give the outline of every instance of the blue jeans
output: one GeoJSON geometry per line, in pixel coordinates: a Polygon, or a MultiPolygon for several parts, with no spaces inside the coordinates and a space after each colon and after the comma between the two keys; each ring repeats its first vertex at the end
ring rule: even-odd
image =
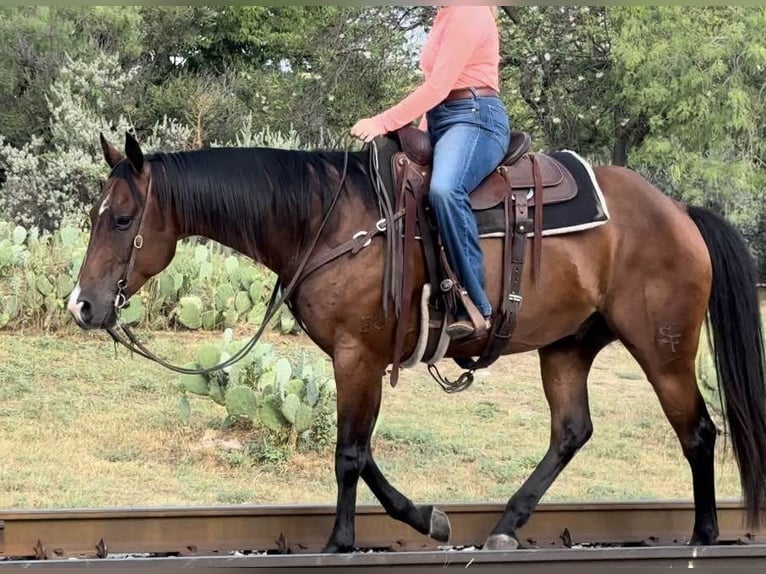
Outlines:
{"type": "Polygon", "coordinates": [[[469,194],[496,168],[506,153],[510,139],[510,123],[507,111],[502,101],[496,97],[472,97],[443,103],[430,110],[427,115],[429,135],[434,148],[433,167],[429,193],[429,199],[450,264],[473,302],[485,317],[491,316],[492,308],[484,289],[485,284],[482,252],[480,247],[476,222],[470,206],[469,194]]]}

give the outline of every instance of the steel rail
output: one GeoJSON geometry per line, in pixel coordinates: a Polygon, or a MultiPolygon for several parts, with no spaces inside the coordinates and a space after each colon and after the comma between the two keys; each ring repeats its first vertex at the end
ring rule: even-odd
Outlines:
{"type": "MultiPolygon", "coordinates": [[[[335,513],[333,506],[240,506],[66,510],[0,510],[0,559],[0,567],[18,562],[51,564],[71,558],[94,559],[93,564],[108,565],[115,554],[144,554],[185,558],[204,555],[209,560],[232,560],[225,555],[236,551],[262,553],[258,556],[236,558],[265,564],[271,560],[287,559],[300,567],[307,560],[337,567],[352,559],[356,566],[372,567],[384,560],[405,560],[417,554],[431,561],[473,559],[476,563],[506,558],[491,552],[454,552],[386,515],[379,506],[359,506],[357,511],[356,530],[358,548],[383,552],[356,553],[349,557],[316,556],[331,531],[335,513]]],[[[634,552],[663,561],[686,560],[695,549],[685,546],[694,520],[693,504],[686,502],[637,502],[629,503],[542,503],[519,534],[522,550],[510,553],[515,561],[538,560],[536,551],[560,550],[587,562],[606,555],[616,559],[630,559],[634,552]],[[602,548],[571,549],[583,545],[598,545],[602,548]]],[[[748,547],[743,556],[766,558],[766,528],[752,533],[744,527],[744,511],[739,501],[719,502],[720,546],[697,550],[711,560],[748,547]]],[[[504,504],[440,504],[452,523],[451,549],[480,545],[502,513],[504,504]]],[[[89,560],[76,560],[76,564],[85,565],[89,560]]]]}
{"type": "Polygon", "coordinates": [[[353,569],[353,572],[381,571],[381,568],[400,569],[405,572],[413,569],[439,571],[448,568],[479,570],[501,568],[506,571],[569,572],[590,572],[598,568],[650,568],[697,568],[701,569],[758,568],[762,570],[766,562],[766,545],[750,546],[670,547],[517,550],[505,552],[485,551],[466,552],[424,551],[394,553],[350,554],[339,555],[309,554],[276,556],[139,558],[130,560],[101,560],[95,559],[73,560],[27,561],[16,563],[0,563],[0,568],[6,566],[27,568],[94,568],[101,569],[134,567],[143,569],[188,568],[202,568],[209,569],[223,567],[246,570],[256,568],[279,569],[284,572],[305,572],[307,568],[353,569]]]}

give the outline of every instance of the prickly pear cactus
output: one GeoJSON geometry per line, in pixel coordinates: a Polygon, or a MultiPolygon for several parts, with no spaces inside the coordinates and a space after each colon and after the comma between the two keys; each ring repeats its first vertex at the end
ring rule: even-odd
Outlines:
{"type": "Polygon", "coordinates": [[[127,307],[121,310],[120,315],[120,319],[127,324],[132,325],[139,323],[143,319],[145,311],[143,300],[140,296],[136,295],[131,298],[131,299],[127,307]]]}
{"type": "Polygon", "coordinates": [[[189,329],[199,329],[202,323],[202,300],[197,296],[185,296],[179,302],[179,307],[178,320],[183,326],[189,329]]]}
{"type": "Polygon", "coordinates": [[[224,311],[233,305],[235,294],[233,287],[228,283],[223,283],[218,289],[215,295],[215,307],[220,311],[224,311]]]}
{"type": "Polygon", "coordinates": [[[213,367],[220,362],[221,351],[217,346],[210,344],[204,344],[197,350],[197,362],[202,369],[208,369],[213,367]]]}
{"type": "Polygon", "coordinates": [[[171,274],[163,274],[158,278],[159,286],[159,296],[164,299],[170,298],[174,296],[176,292],[175,281],[171,274]]]}
{"type": "Polygon", "coordinates": [[[52,294],[54,290],[54,287],[51,281],[44,275],[40,275],[36,277],[35,286],[37,291],[44,296],[47,296],[52,294]]]}
{"type": "MultiPolygon", "coordinates": [[[[229,417],[250,422],[255,433],[267,433],[268,439],[276,446],[285,446],[292,450],[302,445],[307,448],[322,449],[331,444],[334,430],[333,380],[325,374],[324,360],[306,353],[298,357],[279,356],[269,344],[259,343],[240,361],[219,371],[202,375],[203,385],[198,378],[188,377],[182,380],[181,390],[210,397],[216,403],[224,406],[229,417]]],[[[227,329],[218,345],[204,344],[198,350],[195,365],[208,367],[226,359],[239,350],[244,343],[233,339],[231,330],[227,329]]]]}
{"type": "Polygon", "coordinates": [[[258,408],[258,417],[261,423],[267,428],[275,432],[278,432],[288,427],[289,423],[282,413],[279,398],[273,395],[269,395],[264,398],[258,408]]]}
{"type": "Polygon", "coordinates": [[[300,407],[300,398],[294,394],[287,394],[283,400],[280,409],[283,415],[287,420],[290,423],[294,425],[296,420],[297,414],[300,407]]]}
{"type": "MultiPolygon", "coordinates": [[[[209,387],[208,382],[204,376],[200,375],[186,374],[182,374],[180,380],[179,385],[183,391],[204,396],[209,394],[209,387]]],[[[188,368],[197,368],[196,364],[192,363],[186,366],[188,368]]]]}
{"type": "Polygon", "coordinates": [[[239,291],[235,297],[234,306],[238,315],[242,315],[246,313],[250,310],[251,306],[251,302],[250,297],[246,291],[239,291]]]}
{"type": "Polygon", "coordinates": [[[215,329],[217,324],[218,318],[218,313],[213,309],[206,311],[202,313],[201,318],[202,328],[207,331],[211,331],[215,329]]]}
{"type": "Polygon", "coordinates": [[[305,403],[299,403],[293,423],[298,433],[302,433],[309,430],[314,420],[314,411],[311,406],[305,403]]]}
{"type": "Polygon", "coordinates": [[[219,381],[220,379],[216,377],[210,377],[209,380],[209,395],[212,400],[221,406],[225,406],[225,400],[224,393],[219,381]]]}
{"type": "Polygon", "coordinates": [[[229,388],[226,394],[225,401],[226,409],[230,416],[240,418],[244,418],[251,421],[255,419],[258,415],[258,403],[256,395],[252,388],[244,385],[240,385],[229,388]]]}

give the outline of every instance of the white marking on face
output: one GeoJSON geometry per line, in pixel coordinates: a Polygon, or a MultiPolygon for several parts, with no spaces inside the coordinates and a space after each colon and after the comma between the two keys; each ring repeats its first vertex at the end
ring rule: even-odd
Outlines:
{"type": "Polygon", "coordinates": [[[103,214],[104,211],[109,208],[111,197],[111,193],[109,193],[105,198],[100,207],[99,212],[99,216],[103,214]]]}
{"type": "Polygon", "coordinates": [[[73,315],[76,320],[81,321],[81,312],[83,303],[78,301],[79,296],[81,292],[81,289],[78,283],[75,287],[71,293],[68,302],[68,308],[69,312],[73,315]]]}

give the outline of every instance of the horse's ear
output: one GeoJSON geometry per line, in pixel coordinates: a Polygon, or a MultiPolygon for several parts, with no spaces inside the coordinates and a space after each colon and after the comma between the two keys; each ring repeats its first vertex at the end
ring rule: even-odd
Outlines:
{"type": "Polygon", "coordinates": [[[144,160],[143,153],[138,142],[133,135],[126,131],[125,151],[126,155],[134,170],[138,174],[142,173],[144,160]]]}
{"type": "Polygon", "coordinates": [[[107,141],[103,134],[104,133],[100,133],[100,141],[104,156],[105,159],[110,168],[112,168],[124,158],[123,154],[115,147],[107,141]]]}

